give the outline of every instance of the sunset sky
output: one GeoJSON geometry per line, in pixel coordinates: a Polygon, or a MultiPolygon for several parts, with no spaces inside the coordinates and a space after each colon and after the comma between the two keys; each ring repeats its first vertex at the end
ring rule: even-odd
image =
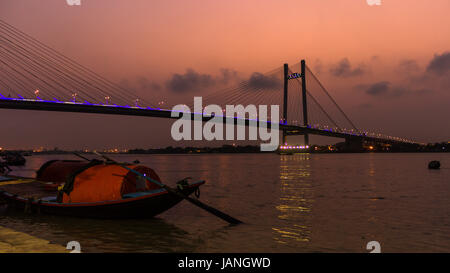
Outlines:
{"type": "MultiPolygon", "coordinates": [[[[169,99],[178,95],[170,84],[176,74],[183,76],[189,68],[194,77],[205,75],[217,78],[224,69],[231,70],[236,78],[245,79],[255,72],[265,72],[287,63],[296,63],[303,58],[348,115],[359,127],[425,142],[450,141],[450,15],[450,0],[382,0],[381,6],[369,6],[365,0],[163,0],[81,0],[81,6],[68,6],[65,0],[0,0],[0,18],[111,80],[131,88],[143,96],[169,99]]],[[[0,124],[2,128],[0,147],[15,148],[57,147],[62,148],[108,148],[161,147],[181,144],[170,140],[170,128],[172,121],[162,119],[61,113],[33,112],[13,110],[0,110],[0,124]]],[[[192,143],[182,145],[206,145],[192,143]]]]}

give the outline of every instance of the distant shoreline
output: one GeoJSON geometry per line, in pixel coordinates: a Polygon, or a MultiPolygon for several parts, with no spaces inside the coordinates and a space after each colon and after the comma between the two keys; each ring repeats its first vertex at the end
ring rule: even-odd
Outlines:
{"type": "MultiPolygon", "coordinates": [[[[143,154],[209,154],[256,153],[260,154],[275,153],[372,153],[435,153],[450,152],[450,142],[443,142],[441,143],[429,144],[425,146],[383,146],[381,145],[360,147],[358,150],[350,149],[341,144],[331,145],[313,145],[308,149],[297,149],[268,152],[262,152],[259,145],[236,146],[232,145],[224,145],[220,147],[174,147],[170,146],[163,148],[156,148],[144,149],[140,148],[125,150],[127,151],[114,149],[106,150],[96,150],[100,152],[110,154],[132,154],[136,155],[143,154]]],[[[2,153],[6,153],[10,152],[15,153],[19,153],[25,156],[34,155],[70,154],[74,152],[88,154],[94,153],[90,150],[85,150],[69,151],[56,149],[49,150],[18,150],[0,151],[2,153]]]]}

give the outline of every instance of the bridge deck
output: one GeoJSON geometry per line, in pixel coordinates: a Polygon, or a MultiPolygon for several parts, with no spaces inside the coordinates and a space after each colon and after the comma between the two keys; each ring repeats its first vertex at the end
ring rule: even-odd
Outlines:
{"type": "MultiPolygon", "coordinates": [[[[44,100],[22,99],[8,98],[4,97],[0,99],[0,108],[7,109],[27,110],[50,111],[84,113],[89,113],[115,115],[144,116],[149,117],[178,119],[180,115],[171,115],[175,112],[166,109],[123,106],[115,105],[101,105],[86,103],[82,103],[55,101],[44,100]]],[[[280,130],[286,131],[288,135],[296,135],[309,134],[340,138],[346,138],[377,142],[396,144],[420,144],[399,139],[391,138],[385,138],[370,136],[360,133],[354,132],[342,132],[330,129],[321,129],[280,123],[278,125],[280,130]]],[[[259,120],[244,119],[228,117],[223,117],[223,121],[235,124],[237,124],[239,120],[247,126],[259,126],[259,120]]],[[[205,116],[200,113],[182,113],[185,115],[190,115],[191,119],[198,118],[205,122],[211,120],[213,116],[205,116]]],[[[270,128],[275,124],[269,121],[266,121],[267,128],[270,128]]]]}

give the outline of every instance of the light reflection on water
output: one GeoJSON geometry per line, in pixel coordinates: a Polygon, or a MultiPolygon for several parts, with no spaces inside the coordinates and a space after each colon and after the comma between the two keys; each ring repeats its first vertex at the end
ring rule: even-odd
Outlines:
{"type": "Polygon", "coordinates": [[[278,218],[285,221],[284,225],[272,227],[275,233],[274,240],[282,244],[286,244],[291,240],[302,242],[307,242],[310,240],[311,224],[309,220],[313,203],[313,190],[311,184],[310,161],[310,154],[296,154],[292,155],[284,155],[280,156],[280,183],[281,195],[279,199],[279,204],[275,207],[280,213],[278,218]]]}
{"type": "MultiPolygon", "coordinates": [[[[116,159],[130,162],[138,158],[143,164],[155,169],[165,183],[171,185],[183,178],[189,176],[208,181],[201,189],[201,200],[245,222],[238,226],[230,226],[187,202],[183,202],[154,219],[140,220],[104,220],[69,218],[39,215],[28,215],[0,207],[0,225],[63,245],[72,240],[79,240],[84,252],[314,252],[367,252],[365,248],[367,242],[374,240],[381,242],[382,252],[450,252],[450,154],[299,154],[290,156],[271,154],[207,154],[197,155],[114,155],[116,159]],[[427,170],[427,162],[439,158],[443,168],[438,171],[427,170]]],[[[16,174],[31,176],[40,165],[50,159],[76,158],[69,155],[65,156],[27,156],[27,166],[16,169],[16,174]]]]}

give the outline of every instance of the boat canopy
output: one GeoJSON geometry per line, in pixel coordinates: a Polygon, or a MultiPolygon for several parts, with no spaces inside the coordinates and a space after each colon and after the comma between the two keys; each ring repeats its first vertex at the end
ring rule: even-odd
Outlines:
{"type": "MultiPolygon", "coordinates": [[[[40,181],[49,182],[60,184],[65,183],[69,178],[73,174],[77,171],[90,166],[90,165],[94,165],[93,161],[90,162],[77,160],[50,160],[43,164],[40,168],[36,173],[36,179],[40,181]]],[[[96,163],[101,164],[101,161],[97,161],[96,163]]]]}
{"type": "MultiPolygon", "coordinates": [[[[77,162],[73,161],[69,162],[52,161],[47,163],[47,168],[44,164],[37,176],[47,179],[43,181],[59,182],[63,181],[51,181],[53,173],[58,169],[58,180],[64,175],[64,186],[60,193],[59,200],[63,203],[86,203],[117,200],[121,200],[123,195],[138,192],[147,191],[160,188],[157,184],[152,183],[117,164],[105,163],[101,161],[93,161],[86,163],[82,161],[77,162]]],[[[137,171],[159,182],[160,178],[153,169],[140,165],[130,165],[128,167],[137,171]]]]}

